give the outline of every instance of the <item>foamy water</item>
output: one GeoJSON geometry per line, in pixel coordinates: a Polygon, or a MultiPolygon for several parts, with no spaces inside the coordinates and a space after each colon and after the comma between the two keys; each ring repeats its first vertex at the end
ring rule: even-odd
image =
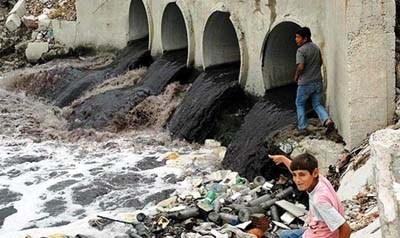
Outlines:
{"type": "MultiPolygon", "coordinates": [[[[149,202],[166,197],[180,186],[174,179],[182,174],[182,169],[163,166],[157,159],[163,153],[169,150],[164,147],[145,148],[141,153],[137,153],[137,148],[133,148],[128,138],[99,143],[93,142],[81,142],[77,144],[68,144],[52,141],[35,143],[31,140],[15,139],[3,135],[0,141],[0,164],[1,168],[0,181],[0,189],[5,189],[16,196],[11,196],[10,201],[1,204],[1,208],[13,206],[18,212],[6,218],[2,227],[0,233],[7,233],[33,227],[43,227],[56,226],[75,221],[93,213],[127,207],[131,207],[133,212],[137,208],[141,208],[149,202]]],[[[4,198],[0,200],[8,200],[4,198]]]]}
{"type": "Polygon", "coordinates": [[[177,141],[171,141],[165,133],[150,131],[134,131],[114,134],[110,133],[90,132],[79,131],[75,133],[64,131],[65,121],[57,109],[20,93],[13,93],[0,89],[0,134],[0,237],[25,237],[26,233],[38,238],[52,233],[65,231],[74,236],[81,230],[96,237],[110,237],[110,234],[123,234],[128,227],[115,224],[107,231],[98,231],[89,227],[87,220],[99,214],[108,214],[115,217],[121,212],[132,213],[141,208],[149,207],[156,202],[168,197],[176,190],[186,189],[187,185],[182,183],[184,169],[165,166],[165,162],[159,159],[160,155],[170,151],[177,151],[182,154],[193,152],[192,145],[177,141]]]}

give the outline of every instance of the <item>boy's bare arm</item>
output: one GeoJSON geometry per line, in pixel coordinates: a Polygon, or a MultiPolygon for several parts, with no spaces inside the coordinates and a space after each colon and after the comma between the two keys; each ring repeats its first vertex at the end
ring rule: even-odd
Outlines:
{"type": "Polygon", "coordinates": [[[352,230],[346,221],[344,224],[339,227],[339,238],[349,238],[352,232],[352,230]]]}
{"type": "Polygon", "coordinates": [[[291,170],[290,171],[291,160],[285,156],[281,155],[268,155],[268,157],[272,159],[276,165],[278,165],[282,163],[287,167],[290,172],[291,170]]]}

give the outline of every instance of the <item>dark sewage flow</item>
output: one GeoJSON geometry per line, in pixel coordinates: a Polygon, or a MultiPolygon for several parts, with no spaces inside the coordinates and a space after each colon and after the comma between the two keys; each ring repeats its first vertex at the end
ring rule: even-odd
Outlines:
{"type": "Polygon", "coordinates": [[[141,82],[136,85],[107,91],[89,98],[73,108],[72,114],[70,116],[71,128],[76,128],[80,127],[101,129],[109,125],[116,113],[127,113],[146,98],[153,95],[159,95],[169,83],[185,78],[190,71],[186,66],[187,54],[187,49],[167,52],[149,66],[146,74],[141,82]]]}

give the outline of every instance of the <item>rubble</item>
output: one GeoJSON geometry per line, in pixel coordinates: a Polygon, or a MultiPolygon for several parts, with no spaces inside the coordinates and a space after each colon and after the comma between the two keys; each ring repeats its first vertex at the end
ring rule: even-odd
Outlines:
{"type": "Polygon", "coordinates": [[[42,55],[48,51],[49,49],[49,44],[46,42],[32,42],[34,43],[29,43],[26,49],[25,53],[28,61],[34,63],[41,59],[42,55]]]}
{"type": "Polygon", "coordinates": [[[377,196],[375,187],[371,185],[361,191],[350,200],[344,200],[343,203],[345,207],[346,216],[345,217],[353,231],[357,231],[363,229],[378,218],[379,218],[379,214],[377,206],[377,196]]]}
{"type": "MultiPolygon", "coordinates": [[[[18,44],[29,41],[33,43],[49,42],[49,49],[51,53],[50,57],[44,57],[43,61],[52,59],[69,51],[68,49],[58,50],[60,46],[55,44],[53,35],[50,24],[52,19],[68,20],[71,21],[76,20],[75,0],[51,0],[47,1],[27,0],[21,0],[17,1],[9,1],[1,4],[8,8],[0,8],[0,56],[0,71],[1,73],[10,71],[21,67],[31,65],[25,59],[25,52],[16,49],[18,44]]],[[[31,62],[36,62],[36,59],[31,62]]]]}
{"type": "MultiPolygon", "coordinates": [[[[285,184],[278,184],[274,181],[266,181],[258,176],[252,183],[241,177],[235,172],[224,170],[218,170],[204,175],[187,177],[186,182],[192,185],[193,190],[177,194],[157,204],[158,213],[152,217],[152,224],[147,224],[154,237],[164,237],[168,235],[184,237],[196,237],[204,235],[211,235],[215,237],[265,237],[265,233],[274,234],[284,228],[290,229],[289,225],[293,224],[297,227],[305,222],[298,218],[307,213],[303,206],[299,206],[286,200],[296,202],[296,196],[293,194],[294,190],[290,181],[285,184]],[[281,225],[279,216],[291,214],[293,218],[285,225],[281,225]],[[270,207],[262,204],[272,200],[279,205],[270,207]],[[174,227],[175,233],[171,235],[170,226],[174,227]],[[176,229],[182,225],[184,229],[176,229]],[[284,209],[278,208],[280,204],[284,209]],[[264,186],[265,182],[269,186],[264,186]]],[[[185,160],[189,157],[172,153],[168,153],[161,157],[173,161],[185,160]]],[[[208,141],[207,145],[219,147],[219,144],[208,141]]],[[[210,160],[216,159],[208,156],[210,160]]]]}
{"type": "Polygon", "coordinates": [[[16,14],[19,18],[20,16],[20,18],[24,16],[26,12],[26,0],[18,0],[18,1],[14,6],[9,13],[10,15],[12,14],[16,14]]]}
{"type": "Polygon", "coordinates": [[[6,21],[5,27],[11,32],[13,32],[17,29],[18,29],[21,24],[21,20],[19,16],[17,14],[13,14],[9,15],[6,21]]]}

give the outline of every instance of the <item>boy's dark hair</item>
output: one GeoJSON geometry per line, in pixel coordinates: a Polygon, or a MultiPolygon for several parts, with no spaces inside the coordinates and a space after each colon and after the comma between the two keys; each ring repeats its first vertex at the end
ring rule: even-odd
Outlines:
{"type": "Polygon", "coordinates": [[[309,28],[307,27],[303,27],[299,29],[296,33],[297,34],[304,38],[307,37],[307,41],[311,42],[312,41],[311,38],[311,32],[309,28]]]}
{"type": "Polygon", "coordinates": [[[310,172],[311,175],[315,169],[318,168],[318,162],[316,158],[310,154],[306,153],[296,156],[292,161],[290,167],[291,171],[302,170],[306,170],[310,172]]]}

